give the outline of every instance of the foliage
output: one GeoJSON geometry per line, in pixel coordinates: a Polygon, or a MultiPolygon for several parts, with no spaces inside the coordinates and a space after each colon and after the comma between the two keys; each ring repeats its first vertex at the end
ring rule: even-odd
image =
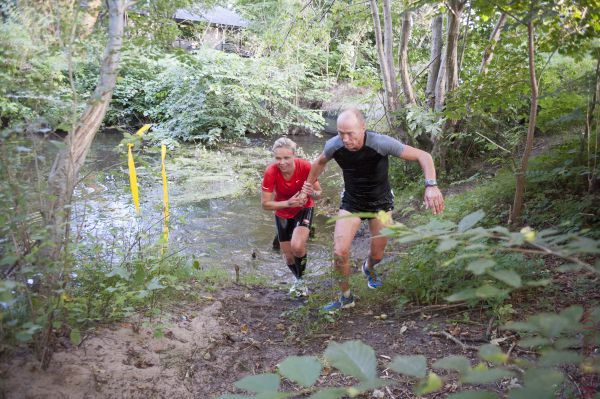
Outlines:
{"type": "MultiPolygon", "coordinates": [[[[321,116],[314,112],[302,109],[292,101],[298,91],[303,89],[305,97],[310,94],[310,86],[303,86],[309,77],[305,75],[301,65],[292,66],[285,70],[277,68],[265,60],[244,59],[236,55],[205,49],[180,61],[174,57],[161,61],[162,71],[155,80],[146,86],[146,101],[148,105],[145,116],[158,123],[154,130],[159,137],[171,137],[186,141],[200,140],[212,144],[221,140],[240,139],[247,131],[265,134],[285,134],[291,126],[299,126],[314,130],[319,130],[323,122],[321,116]],[[292,75],[301,79],[291,79],[292,75]],[[292,86],[295,81],[299,86],[292,86]]],[[[312,87],[318,88],[318,83],[312,87]]]]}
{"type": "MultiPolygon", "coordinates": [[[[485,344],[479,348],[478,354],[481,361],[473,365],[467,357],[452,355],[435,361],[430,368],[456,374],[460,382],[467,390],[449,395],[450,398],[552,398],[568,384],[562,367],[568,365],[578,366],[586,372],[600,374],[600,361],[588,349],[600,344],[600,305],[592,303],[584,315],[584,307],[577,305],[564,309],[558,313],[539,313],[523,321],[507,323],[503,328],[519,334],[521,347],[534,349],[538,356],[534,358],[517,357],[494,344],[485,344]],[[487,384],[509,380],[501,394],[487,384]],[[470,386],[484,386],[489,390],[468,390],[470,386]],[[583,352],[572,349],[584,347],[583,352]]],[[[400,224],[391,225],[383,232],[401,243],[429,241],[436,244],[435,253],[447,256],[441,268],[462,262],[466,271],[472,274],[471,287],[454,293],[446,298],[450,301],[485,300],[504,297],[514,290],[550,284],[550,280],[530,277],[512,265],[501,265],[497,260],[497,254],[512,251],[556,256],[573,263],[563,266],[562,270],[584,270],[595,275],[600,275],[600,260],[594,266],[579,259],[578,255],[600,255],[600,243],[577,233],[562,234],[555,230],[535,231],[529,228],[514,233],[501,226],[486,228],[477,226],[485,215],[482,211],[476,211],[464,217],[457,223],[434,221],[411,230],[400,224]]],[[[349,341],[342,344],[331,342],[324,353],[323,363],[355,378],[359,383],[349,387],[311,387],[324,369],[313,357],[296,357],[286,359],[279,367],[279,374],[293,382],[301,382],[303,394],[311,394],[310,398],[332,398],[353,397],[374,389],[394,384],[394,380],[378,378],[374,350],[360,341],[349,341]]],[[[423,355],[397,356],[385,367],[417,380],[413,388],[416,395],[420,396],[441,390],[446,379],[427,367],[427,360],[423,355]]],[[[236,387],[266,398],[283,398],[292,396],[291,392],[279,391],[280,375],[271,373],[246,377],[236,383],[236,387]]],[[[251,397],[242,395],[223,395],[220,399],[251,397]]]]}

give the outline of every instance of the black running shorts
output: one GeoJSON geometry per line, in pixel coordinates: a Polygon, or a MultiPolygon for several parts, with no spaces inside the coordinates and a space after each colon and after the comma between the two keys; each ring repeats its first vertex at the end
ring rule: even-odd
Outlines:
{"type": "Polygon", "coordinates": [[[296,227],[302,226],[306,227],[310,229],[312,221],[313,213],[313,207],[309,208],[304,208],[297,213],[293,218],[288,219],[282,218],[275,216],[276,225],[279,242],[285,242],[290,241],[292,237],[293,231],[296,227]]]}

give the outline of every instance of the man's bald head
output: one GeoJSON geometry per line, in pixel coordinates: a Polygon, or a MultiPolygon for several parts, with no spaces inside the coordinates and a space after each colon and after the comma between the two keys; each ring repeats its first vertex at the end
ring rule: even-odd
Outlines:
{"type": "Polygon", "coordinates": [[[363,115],[361,111],[355,108],[350,108],[345,110],[338,116],[337,123],[337,127],[338,133],[346,149],[353,151],[358,151],[364,145],[365,139],[366,123],[363,115]]]}
{"type": "Polygon", "coordinates": [[[362,112],[357,108],[353,107],[344,110],[339,115],[337,119],[337,123],[340,124],[341,122],[350,123],[354,122],[359,124],[361,126],[365,126],[366,124],[364,116],[362,112]]]}

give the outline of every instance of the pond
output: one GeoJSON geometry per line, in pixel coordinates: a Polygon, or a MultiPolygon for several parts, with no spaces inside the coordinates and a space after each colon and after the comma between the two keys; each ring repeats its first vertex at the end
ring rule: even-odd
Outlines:
{"type": "MultiPolygon", "coordinates": [[[[263,211],[260,204],[260,186],[264,169],[272,160],[270,148],[274,139],[253,139],[246,145],[231,146],[218,150],[207,150],[199,146],[189,145],[168,151],[166,166],[169,189],[170,209],[169,252],[177,252],[197,259],[202,268],[223,268],[233,274],[237,264],[242,273],[253,273],[266,278],[276,277],[273,282],[289,281],[291,276],[279,252],[272,249],[272,242],[275,235],[274,217],[272,211],[263,211]]],[[[124,250],[135,245],[135,237],[143,236],[147,242],[158,242],[162,233],[162,208],[163,190],[160,175],[160,155],[154,148],[146,148],[135,153],[140,199],[140,216],[136,216],[130,190],[127,170],[126,149],[118,146],[122,138],[120,134],[100,132],[95,140],[82,173],[83,179],[76,192],[77,199],[73,214],[73,225],[80,239],[116,244],[124,250]]],[[[320,179],[324,192],[324,199],[318,203],[314,220],[315,233],[309,242],[309,253],[308,277],[330,272],[333,228],[327,221],[337,210],[342,182],[341,172],[335,162],[331,162],[320,179]]],[[[329,135],[321,136],[295,136],[291,138],[299,144],[301,156],[311,160],[317,157],[329,135]]]]}

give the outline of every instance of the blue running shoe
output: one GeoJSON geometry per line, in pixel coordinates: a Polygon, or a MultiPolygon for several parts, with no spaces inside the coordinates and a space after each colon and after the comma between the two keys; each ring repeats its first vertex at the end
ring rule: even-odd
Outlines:
{"type": "Polygon", "coordinates": [[[369,269],[367,265],[367,260],[363,261],[362,270],[363,273],[367,278],[368,287],[371,289],[377,289],[377,288],[382,286],[382,281],[380,277],[375,273],[374,269],[369,269]]]}
{"type": "Polygon", "coordinates": [[[339,298],[323,307],[322,310],[325,312],[333,312],[337,310],[346,308],[350,308],[355,306],[354,295],[349,295],[351,296],[347,298],[342,295],[341,294],[339,298]]]}

